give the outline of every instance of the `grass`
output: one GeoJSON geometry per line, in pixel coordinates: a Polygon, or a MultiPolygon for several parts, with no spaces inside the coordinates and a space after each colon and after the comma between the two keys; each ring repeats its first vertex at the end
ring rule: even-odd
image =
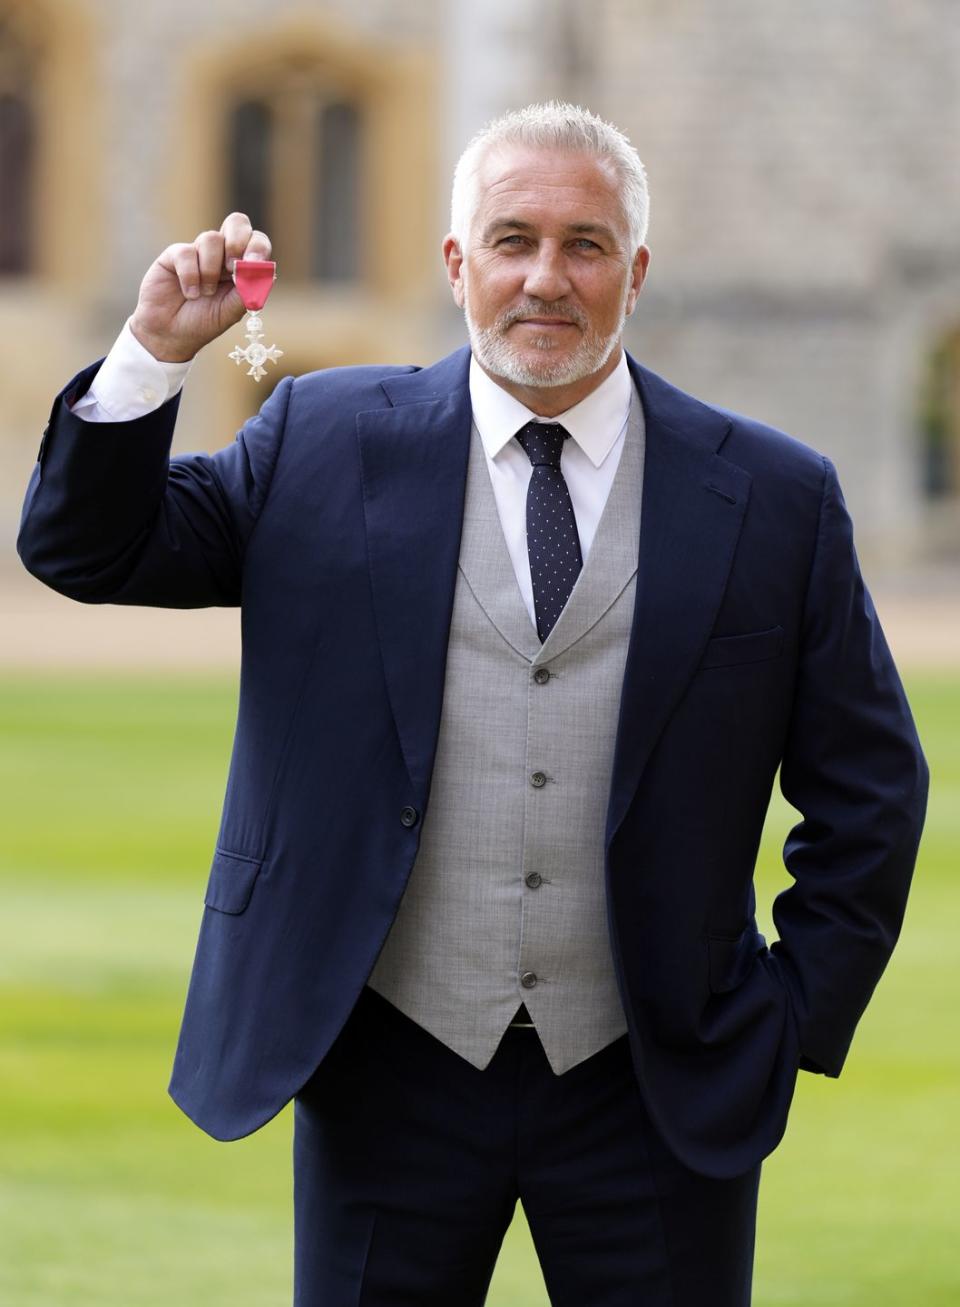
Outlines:
{"type": "MultiPolygon", "coordinates": [[[[165,1093],[226,773],[236,696],[230,679],[115,677],[56,678],[6,674],[0,682],[0,1300],[13,1307],[156,1307],[174,1302],[217,1307],[281,1307],[291,1301],[290,1109],[254,1136],[224,1147],[186,1122],[165,1093]]],[[[862,1026],[840,1082],[802,1076],[787,1138],[764,1168],[755,1297],[758,1307],[954,1307],[960,1299],[956,1214],[960,1197],[960,1050],[955,936],[960,890],[954,870],[960,843],[960,678],[914,678],[910,691],[935,778],[928,828],[903,939],[862,1026]]],[[[546,1307],[546,1295],[522,1215],[517,1214],[498,1264],[488,1307],[546,1307]]],[[[769,926],[769,899],[784,880],[778,853],[791,813],[778,801],[771,812],[761,858],[760,896],[769,926]]]]}

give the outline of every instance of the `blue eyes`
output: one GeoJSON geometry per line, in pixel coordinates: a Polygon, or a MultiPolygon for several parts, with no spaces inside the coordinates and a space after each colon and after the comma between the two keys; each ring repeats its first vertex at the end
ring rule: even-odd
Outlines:
{"type": "MultiPolygon", "coordinates": [[[[507,245],[513,248],[517,248],[527,243],[529,238],[519,234],[511,234],[500,239],[497,244],[502,246],[507,245]]],[[[601,248],[597,243],[588,238],[578,238],[571,243],[574,248],[590,251],[597,250],[601,248]]]]}

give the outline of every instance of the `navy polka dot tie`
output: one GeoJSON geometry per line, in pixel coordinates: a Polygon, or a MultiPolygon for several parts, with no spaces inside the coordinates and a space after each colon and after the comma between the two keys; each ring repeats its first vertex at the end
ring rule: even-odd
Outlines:
{"type": "Polygon", "coordinates": [[[533,468],[526,499],[527,541],[537,628],[541,641],[545,641],[566,603],[582,568],[582,556],[574,512],[567,485],[560,469],[562,447],[569,434],[561,424],[530,422],[517,433],[516,438],[530,459],[533,468]]]}

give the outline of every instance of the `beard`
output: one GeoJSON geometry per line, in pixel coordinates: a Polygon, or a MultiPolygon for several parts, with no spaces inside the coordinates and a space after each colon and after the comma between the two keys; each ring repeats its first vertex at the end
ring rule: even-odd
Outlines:
{"type": "Polygon", "coordinates": [[[617,326],[607,335],[590,327],[584,313],[575,306],[529,300],[503,314],[490,326],[480,327],[472,317],[468,292],[464,299],[464,312],[472,353],[486,371],[515,384],[532,387],[551,387],[571,384],[591,375],[603,367],[621,338],[626,320],[627,285],[624,290],[617,326]],[[548,335],[528,337],[522,351],[508,339],[509,328],[516,322],[532,317],[541,318],[556,317],[573,322],[581,331],[580,341],[570,353],[557,351],[556,341],[548,335]]]}

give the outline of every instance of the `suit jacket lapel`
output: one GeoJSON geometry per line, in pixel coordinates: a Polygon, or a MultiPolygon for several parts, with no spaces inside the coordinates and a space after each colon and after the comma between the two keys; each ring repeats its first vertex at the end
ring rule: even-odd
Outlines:
{"type": "Polygon", "coordinates": [[[501,523],[481,438],[475,427],[472,432],[463,529],[459,565],[471,593],[504,640],[522,657],[532,662],[541,650],[541,643],[523,601],[501,523]]]}
{"type": "MultiPolygon", "coordinates": [[[[393,407],[360,413],[357,417],[371,583],[387,686],[408,773],[421,804],[428,794],[442,704],[446,657],[459,553],[471,428],[468,382],[469,350],[464,349],[426,370],[393,376],[382,384],[393,407]]],[[[606,833],[611,840],[626,812],[653,747],[695,669],[719,609],[749,495],[750,475],[717,454],[729,429],[728,420],[629,360],[647,421],[637,593],[621,703],[606,833]]]]}
{"type": "Polygon", "coordinates": [[[420,805],[425,804],[428,794],[443,696],[446,655],[460,541],[471,424],[468,379],[469,350],[462,350],[431,368],[390,378],[382,386],[395,407],[358,413],[357,420],[371,586],[387,686],[405,763],[420,805]]]}
{"type": "Polygon", "coordinates": [[[638,562],[638,533],[642,528],[636,509],[637,500],[641,498],[645,441],[640,400],[635,394],[632,398],[625,442],[613,482],[599,521],[589,556],[566,604],[543,646],[539,661],[547,662],[557,657],[588,633],[612,606],[636,573],[638,562]]]}
{"type": "Polygon", "coordinates": [[[731,424],[723,415],[676,390],[630,360],[631,372],[638,387],[646,419],[646,443],[637,588],[631,638],[624,678],[607,823],[607,840],[611,840],[626,813],[651,752],[696,667],[715,620],[725,588],[749,494],[750,474],[717,454],[731,424]]]}

